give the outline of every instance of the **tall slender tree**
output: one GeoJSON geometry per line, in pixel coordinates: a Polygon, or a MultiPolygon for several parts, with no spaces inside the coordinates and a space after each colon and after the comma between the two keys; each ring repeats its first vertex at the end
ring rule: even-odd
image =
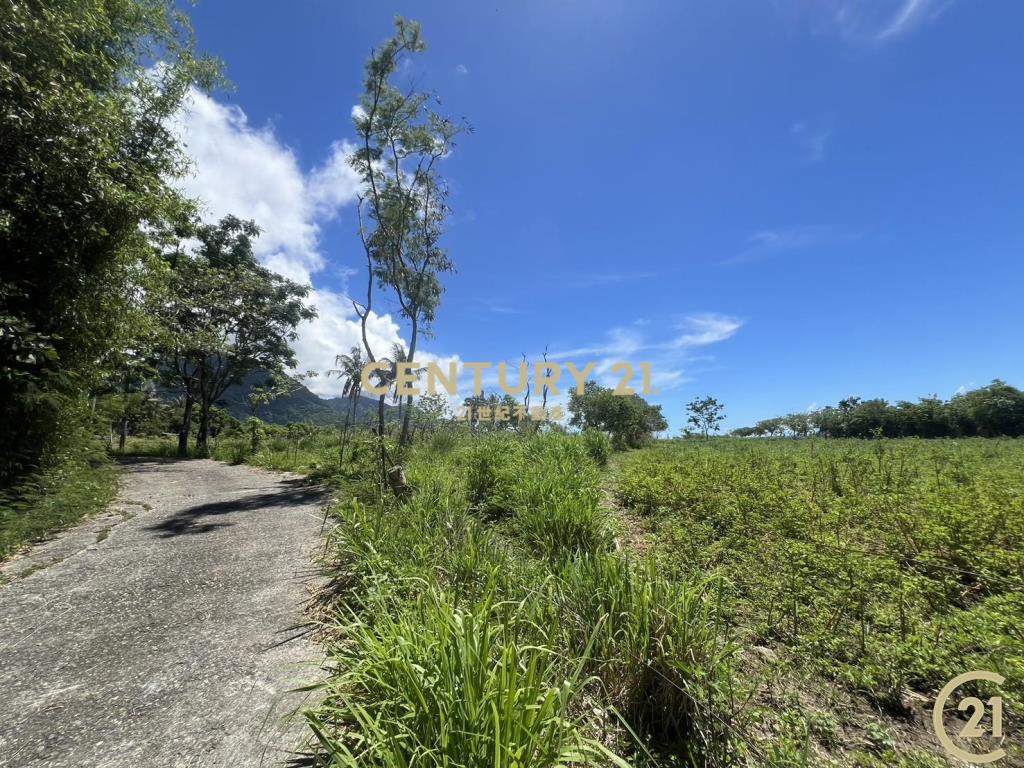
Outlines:
{"type": "MultiPolygon", "coordinates": [[[[402,90],[393,83],[405,57],[425,51],[418,23],[396,18],[394,36],[372,54],[367,63],[364,91],[353,119],[360,143],[349,161],[363,180],[364,194],[358,199],[359,229],[367,263],[368,281],[366,303],[353,302],[361,322],[363,345],[371,362],[376,359],[368,341],[366,327],[373,301],[374,284],[395,293],[402,315],[409,323],[408,359],[414,359],[420,336],[429,334],[443,290],[440,275],[454,270],[454,265],[440,244],[445,219],[449,213],[448,188],[438,169],[439,161],[451,153],[457,136],[468,127],[441,115],[430,106],[437,101],[432,93],[412,87],[402,90]]],[[[409,408],[405,408],[400,443],[409,444],[409,408]]],[[[382,415],[377,430],[383,435],[382,415]]]]}

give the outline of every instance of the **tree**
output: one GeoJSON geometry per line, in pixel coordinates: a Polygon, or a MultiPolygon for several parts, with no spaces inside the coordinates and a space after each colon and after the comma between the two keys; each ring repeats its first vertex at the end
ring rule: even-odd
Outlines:
{"type": "Polygon", "coordinates": [[[295,329],[300,322],[316,316],[315,310],[304,303],[310,288],[292,282],[258,264],[252,251],[252,239],[260,233],[255,223],[227,215],[219,224],[199,226],[197,233],[201,245],[194,255],[174,253],[170,296],[163,310],[172,346],[168,354],[174,361],[173,372],[185,395],[184,416],[178,451],[187,446],[193,404],[200,405],[200,421],[195,448],[201,453],[208,449],[211,409],[230,385],[239,383],[256,369],[279,375],[297,363],[289,343],[296,338],[295,329]]]}
{"type": "Polygon", "coordinates": [[[317,371],[308,371],[304,374],[293,376],[288,376],[279,371],[270,373],[262,383],[252,385],[246,396],[246,401],[250,414],[247,424],[250,431],[250,449],[254,453],[258,450],[263,434],[262,423],[258,416],[260,408],[268,405],[278,398],[289,395],[301,386],[304,380],[316,376],[317,371]]]}
{"type": "Polygon", "coordinates": [[[956,436],[1011,437],[1024,436],[1024,392],[1000,380],[995,380],[988,386],[958,394],[946,402],[935,396],[923,397],[916,403],[901,401],[893,405],[882,399],[845,398],[835,406],[828,406],[808,414],[791,414],[785,417],[760,421],[753,428],[753,434],[773,435],[787,428],[797,436],[803,436],[815,429],[820,436],[834,438],[915,437],[930,438],[956,436]]]}
{"type": "MultiPolygon", "coordinates": [[[[349,161],[363,182],[364,192],[357,200],[359,231],[367,262],[368,283],[366,303],[353,302],[361,323],[364,348],[370,361],[376,361],[366,335],[366,323],[372,307],[374,282],[394,292],[402,315],[411,325],[407,360],[414,360],[420,335],[429,333],[443,290],[439,276],[454,269],[453,263],[439,244],[449,209],[447,187],[438,170],[438,162],[450,153],[456,137],[466,128],[432,110],[433,94],[413,88],[401,90],[392,83],[405,57],[425,50],[418,23],[396,18],[394,36],[372,54],[367,63],[363,94],[353,119],[360,144],[349,161]]],[[[409,408],[403,417],[400,444],[409,444],[409,408]]],[[[377,431],[383,436],[383,414],[381,409],[377,431]]],[[[411,404],[412,396],[406,394],[406,403],[411,404]]]]}
{"type": "Polygon", "coordinates": [[[1024,392],[996,378],[990,385],[957,395],[949,402],[948,409],[961,434],[989,437],[1000,436],[1024,436],[1024,392]]]}
{"type": "Polygon", "coordinates": [[[173,0],[121,0],[117,2],[7,2],[0,5],[0,187],[0,483],[37,466],[44,455],[55,455],[63,435],[85,421],[87,395],[111,376],[118,351],[131,347],[141,318],[142,291],[152,260],[151,239],[186,214],[192,205],[171,185],[187,168],[186,158],[166,126],[191,86],[209,87],[216,79],[215,63],[195,56],[188,22],[173,0]]]}
{"type": "Polygon", "coordinates": [[[794,437],[806,437],[810,434],[812,427],[811,414],[798,412],[789,414],[782,418],[782,423],[785,428],[789,429],[794,437]]]}
{"type": "Polygon", "coordinates": [[[765,435],[773,437],[777,434],[782,434],[785,428],[781,417],[762,420],[756,423],[754,427],[755,434],[760,436],[765,435]]]}
{"type": "Polygon", "coordinates": [[[649,404],[639,395],[616,395],[612,389],[603,387],[592,381],[586,381],[582,395],[573,390],[570,394],[568,409],[571,416],[569,425],[583,429],[591,428],[610,434],[616,448],[639,447],[651,438],[652,433],[667,429],[667,423],[661,411],[661,406],[649,404]]]}
{"type": "Polygon", "coordinates": [[[345,452],[349,429],[355,420],[356,409],[362,388],[362,372],[364,363],[361,349],[357,346],[352,346],[348,355],[342,354],[336,356],[335,364],[339,367],[328,373],[341,377],[344,381],[342,392],[342,396],[349,399],[350,408],[343,426],[342,439],[339,454],[339,460],[344,461],[345,452]]]}
{"type": "Polygon", "coordinates": [[[717,432],[720,428],[720,424],[724,419],[724,405],[720,404],[715,398],[709,396],[704,398],[696,398],[687,405],[688,418],[687,422],[702,433],[705,440],[709,438],[709,431],[717,432]]]}
{"type": "Polygon", "coordinates": [[[440,394],[428,395],[419,396],[413,406],[413,417],[412,421],[413,429],[417,429],[422,432],[433,432],[446,422],[450,421],[451,416],[448,399],[445,395],[440,394]]]}
{"type": "MultiPolygon", "coordinates": [[[[401,342],[393,342],[392,347],[392,355],[391,360],[393,367],[392,375],[396,382],[400,371],[404,373],[413,375],[418,379],[425,371],[426,367],[412,368],[413,358],[401,342]]],[[[403,404],[406,411],[411,405],[411,395],[403,395],[396,385],[392,403],[398,405],[398,418],[404,425],[403,414],[403,404]]]]}

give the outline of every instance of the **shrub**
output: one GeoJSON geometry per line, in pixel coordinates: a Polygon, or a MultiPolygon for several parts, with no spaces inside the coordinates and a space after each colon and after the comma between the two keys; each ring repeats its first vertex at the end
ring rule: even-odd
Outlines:
{"type": "Polygon", "coordinates": [[[592,646],[588,670],[599,677],[608,696],[633,727],[652,740],[686,754],[696,765],[726,765],[735,745],[732,694],[734,646],[722,640],[723,624],[718,615],[719,584],[710,581],[693,585],[664,576],[652,559],[639,564],[619,555],[599,554],[566,561],[552,584],[549,600],[563,634],[563,643],[577,654],[592,646]]]}
{"type": "Polygon", "coordinates": [[[542,503],[528,505],[516,513],[515,528],[524,541],[546,556],[557,558],[578,553],[591,553],[609,549],[613,542],[606,514],[600,509],[595,493],[583,493],[571,496],[555,494],[547,495],[542,503]]]}
{"type": "Polygon", "coordinates": [[[556,765],[591,763],[589,758],[608,754],[595,742],[582,738],[570,706],[583,685],[580,668],[565,677],[558,654],[551,648],[518,642],[514,628],[492,619],[492,603],[487,600],[471,608],[457,608],[436,588],[393,615],[393,607],[383,602],[371,603],[365,619],[353,619],[343,631],[345,641],[331,646],[330,655],[337,672],[326,686],[326,701],[306,716],[321,749],[331,756],[331,766],[493,766],[497,768],[545,768],[556,765]]]}
{"type": "Polygon", "coordinates": [[[588,453],[594,461],[600,467],[605,467],[612,451],[612,442],[606,433],[595,429],[587,429],[582,432],[582,437],[588,453]]]}

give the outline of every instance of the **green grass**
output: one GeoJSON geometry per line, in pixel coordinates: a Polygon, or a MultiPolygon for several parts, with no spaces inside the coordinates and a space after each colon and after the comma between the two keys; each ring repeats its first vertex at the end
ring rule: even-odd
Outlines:
{"type": "Polygon", "coordinates": [[[117,489],[117,468],[101,454],[94,454],[63,462],[58,466],[38,473],[22,481],[14,488],[0,493],[0,561],[11,557],[22,547],[72,525],[87,516],[102,511],[115,497],[117,489]]]}
{"type": "Polygon", "coordinates": [[[584,738],[573,705],[585,685],[580,664],[566,674],[564,660],[551,648],[525,641],[514,623],[494,618],[503,611],[489,599],[459,608],[452,594],[431,584],[420,598],[394,605],[378,594],[364,605],[367,619],[354,614],[344,627],[345,643],[333,646],[333,659],[338,671],[329,684],[327,701],[307,716],[320,747],[336,765],[366,766],[370,765],[453,764],[446,760],[455,757],[460,765],[486,765],[504,768],[577,764],[606,757],[599,744],[584,738]]]}

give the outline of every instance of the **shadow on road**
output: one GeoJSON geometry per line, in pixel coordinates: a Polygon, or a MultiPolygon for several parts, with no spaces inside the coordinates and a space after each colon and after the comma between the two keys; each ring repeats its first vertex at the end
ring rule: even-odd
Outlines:
{"type": "Polygon", "coordinates": [[[303,479],[283,480],[281,489],[223,501],[206,503],[184,509],[154,525],[148,526],[146,530],[153,531],[163,538],[181,535],[192,535],[204,533],[232,525],[226,517],[238,513],[267,510],[271,511],[276,507],[313,504],[327,500],[326,493],[322,488],[306,486],[303,479]]]}

